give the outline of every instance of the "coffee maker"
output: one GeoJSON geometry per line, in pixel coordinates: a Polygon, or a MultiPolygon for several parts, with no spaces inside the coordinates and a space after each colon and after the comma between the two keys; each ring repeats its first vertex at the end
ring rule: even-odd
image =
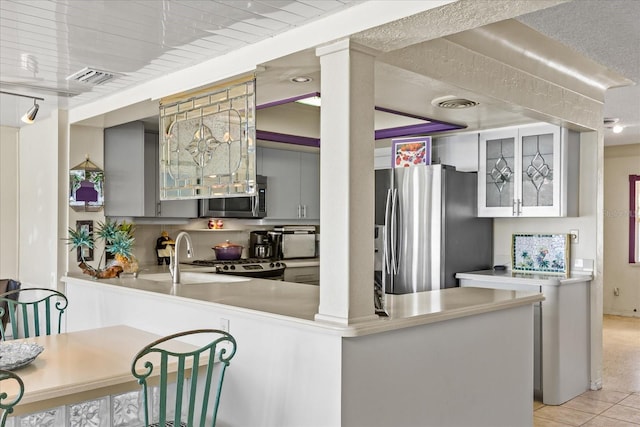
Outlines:
{"type": "Polygon", "coordinates": [[[273,255],[272,248],[272,244],[271,237],[266,230],[258,230],[250,232],[250,242],[249,255],[251,258],[270,259],[273,255]]]}

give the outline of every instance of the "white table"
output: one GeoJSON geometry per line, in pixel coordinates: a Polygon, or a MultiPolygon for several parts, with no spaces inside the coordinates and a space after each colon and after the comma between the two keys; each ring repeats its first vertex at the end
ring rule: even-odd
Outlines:
{"type": "MultiPolygon", "coordinates": [[[[55,407],[139,389],[140,387],[131,373],[131,366],[134,355],[145,345],[157,340],[160,336],[127,326],[114,326],[25,339],[15,341],[34,342],[44,347],[44,351],[31,364],[15,371],[23,380],[25,387],[24,396],[15,408],[13,415],[27,414],[55,407]]],[[[17,387],[13,384],[4,390],[10,397],[17,395],[17,387]]],[[[175,343],[175,349],[193,349],[194,345],[175,343]]]]}

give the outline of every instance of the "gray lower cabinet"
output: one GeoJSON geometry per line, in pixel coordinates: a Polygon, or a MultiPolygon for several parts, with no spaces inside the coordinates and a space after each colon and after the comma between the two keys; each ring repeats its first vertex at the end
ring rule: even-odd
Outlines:
{"type": "Polygon", "coordinates": [[[534,396],[549,405],[560,405],[590,389],[590,360],[589,310],[591,275],[580,276],[576,274],[569,278],[550,275],[524,275],[513,274],[509,271],[503,272],[480,272],[460,273],[456,275],[461,287],[471,287],[510,290],[516,292],[539,292],[544,294],[545,300],[533,306],[534,337],[533,374],[534,396]]]}
{"type": "Polygon", "coordinates": [[[116,217],[131,217],[192,218],[197,217],[197,200],[160,201],[159,194],[159,142],[157,133],[145,131],[143,122],[131,122],[126,124],[104,129],[104,136],[105,202],[105,216],[116,217]]]}
{"type": "Polygon", "coordinates": [[[286,220],[320,220],[320,176],[319,153],[301,152],[297,151],[258,147],[258,161],[259,173],[267,177],[267,219],[286,220]]]}

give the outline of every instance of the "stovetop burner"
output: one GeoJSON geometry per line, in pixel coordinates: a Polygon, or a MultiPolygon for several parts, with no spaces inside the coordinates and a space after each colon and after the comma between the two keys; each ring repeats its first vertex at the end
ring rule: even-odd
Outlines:
{"type": "Polygon", "coordinates": [[[195,265],[206,266],[229,265],[256,264],[266,265],[273,264],[278,264],[283,267],[284,263],[268,259],[256,258],[244,258],[246,259],[230,260],[218,260],[214,259],[202,260],[195,260],[189,263],[195,265]]]}
{"type": "Polygon", "coordinates": [[[254,258],[231,260],[195,260],[189,263],[193,265],[211,267],[215,267],[217,273],[224,274],[232,274],[252,277],[279,278],[283,276],[286,265],[282,262],[274,260],[254,258]]]}

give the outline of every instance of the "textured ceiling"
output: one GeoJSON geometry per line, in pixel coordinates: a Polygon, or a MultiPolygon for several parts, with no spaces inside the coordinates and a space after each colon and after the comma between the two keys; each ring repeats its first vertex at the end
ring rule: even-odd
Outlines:
{"type": "MultiPolygon", "coordinates": [[[[0,0],[0,78],[2,90],[24,93],[46,98],[39,115],[56,108],[70,108],[126,90],[140,84],[301,27],[330,15],[342,15],[351,7],[379,1],[322,0],[285,1],[281,0],[168,1],[126,0],[0,0]],[[122,74],[105,85],[92,87],[67,81],[66,76],[86,66],[90,66],[122,74]],[[55,90],[78,94],[72,97],[56,96],[55,90]]],[[[461,30],[484,25],[487,14],[498,20],[512,16],[515,10],[525,14],[516,19],[636,82],[640,82],[640,2],[636,0],[535,0],[461,0],[434,11],[441,14],[439,24],[404,34],[404,28],[417,28],[414,24],[422,19],[420,14],[406,17],[397,22],[357,34],[365,44],[384,49],[395,49],[413,42],[447,35],[450,28],[461,30]],[[473,13],[478,7],[494,11],[490,14],[473,13]]],[[[609,89],[606,95],[605,115],[619,118],[627,128],[623,134],[615,135],[605,132],[605,143],[612,144],[640,142],[640,86],[609,89]]],[[[0,95],[0,125],[20,126],[19,117],[31,104],[32,100],[0,95]]],[[[395,96],[413,99],[417,94],[396,92],[395,96]]],[[[282,75],[295,72],[283,61],[282,75]]],[[[492,110],[481,114],[496,114],[492,110]]],[[[441,87],[434,81],[433,88],[441,87]]]]}
{"type": "Polygon", "coordinates": [[[572,2],[521,16],[517,19],[523,23],[554,39],[574,48],[575,50],[637,82],[640,75],[640,1],[634,0],[577,0],[572,2]]]}
{"type": "Polygon", "coordinates": [[[575,1],[521,16],[518,20],[544,34],[567,45],[582,54],[608,67],[635,82],[635,86],[609,89],[605,97],[605,117],[619,118],[621,124],[625,126],[623,133],[615,135],[609,130],[605,130],[605,141],[606,145],[640,143],[640,0],[575,0],[575,1]]]}

